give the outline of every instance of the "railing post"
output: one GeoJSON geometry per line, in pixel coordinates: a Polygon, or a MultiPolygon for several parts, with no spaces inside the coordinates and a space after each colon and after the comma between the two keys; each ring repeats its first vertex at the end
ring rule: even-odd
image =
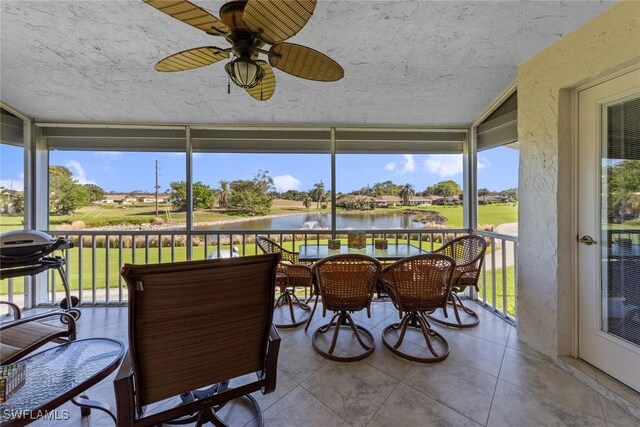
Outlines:
{"type": "Polygon", "coordinates": [[[330,148],[331,154],[331,231],[332,239],[336,239],[336,230],[337,226],[336,211],[337,210],[336,203],[336,136],[336,131],[335,127],[331,127],[331,144],[330,148]]]}
{"type": "Polygon", "coordinates": [[[193,182],[192,165],[192,150],[191,129],[188,125],[185,130],[185,140],[186,162],[186,240],[187,238],[186,247],[186,260],[192,260],[192,239],[193,217],[193,195],[192,186],[193,182]]]}

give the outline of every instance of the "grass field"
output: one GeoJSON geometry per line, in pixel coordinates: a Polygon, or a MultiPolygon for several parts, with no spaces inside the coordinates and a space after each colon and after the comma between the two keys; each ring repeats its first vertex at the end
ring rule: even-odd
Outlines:
{"type": "MultiPolygon", "coordinates": [[[[495,304],[500,311],[503,311],[503,294],[503,279],[504,269],[497,269],[494,271],[487,271],[486,274],[482,274],[479,281],[480,289],[478,296],[482,300],[486,291],[486,302],[491,305],[495,304]],[[493,285],[494,276],[495,278],[496,291],[494,302],[493,285]]],[[[506,289],[507,311],[509,315],[515,317],[516,292],[515,287],[515,266],[506,267],[506,289]]]]}
{"type": "MultiPolygon", "coordinates": [[[[155,217],[155,206],[150,204],[138,205],[93,205],[82,208],[72,215],[65,216],[51,215],[50,219],[51,229],[57,229],[62,224],[70,224],[75,221],[81,221],[88,227],[97,227],[124,224],[149,224],[155,217]]],[[[495,205],[478,206],[478,218],[480,226],[491,225],[495,226],[504,223],[517,222],[517,207],[510,204],[493,204],[495,205]]],[[[430,210],[439,212],[448,219],[447,226],[451,228],[461,228],[463,224],[463,206],[422,206],[411,208],[419,210],[430,210]]],[[[235,213],[222,210],[195,210],[193,222],[205,222],[231,220],[236,220],[241,217],[235,213]]],[[[275,215],[307,212],[300,202],[281,200],[275,200],[271,214],[275,215]]],[[[23,228],[22,216],[2,215],[0,219],[0,232],[4,232],[23,228]]],[[[165,222],[186,223],[186,213],[173,211],[167,206],[161,206],[159,210],[161,219],[165,222]]],[[[388,212],[398,212],[406,209],[401,207],[377,208],[375,213],[388,212]]],[[[318,210],[322,212],[330,212],[330,208],[318,210]]],[[[319,211],[312,207],[311,212],[319,211]]]]}
{"type": "MultiPolygon", "coordinates": [[[[108,283],[112,294],[117,292],[120,283],[119,272],[121,265],[125,263],[150,263],[186,260],[186,247],[176,247],[150,248],[146,253],[144,248],[123,249],[120,256],[118,248],[106,249],[100,246],[93,251],[91,246],[82,248],[82,264],[80,264],[80,248],[69,249],[68,274],[71,289],[77,291],[83,282],[83,290],[91,290],[91,284],[95,281],[97,289],[104,289],[108,283]]],[[[87,224],[148,223],[155,217],[154,205],[120,207],[95,205],[80,209],[75,215],[63,217],[51,216],[52,228],[57,228],[60,224],[75,221],[82,221],[87,224]]],[[[503,205],[480,206],[478,215],[482,224],[496,225],[501,223],[517,221],[517,206],[503,205]]],[[[449,221],[447,226],[451,228],[461,228],[463,223],[463,212],[462,207],[429,206],[417,208],[421,210],[434,210],[442,213],[449,221]]],[[[238,215],[231,215],[220,211],[196,211],[194,221],[199,222],[229,219],[237,219],[238,215]]],[[[299,202],[282,201],[276,200],[274,204],[274,214],[306,212],[299,202]]],[[[0,219],[0,233],[23,228],[22,217],[2,215],[0,219]]],[[[205,246],[193,246],[193,259],[205,259],[205,246]]],[[[23,294],[23,278],[13,279],[13,294],[23,294]]],[[[185,222],[185,212],[174,212],[166,215],[173,222],[185,222]]],[[[9,282],[3,279],[0,283],[0,294],[5,295],[9,292],[9,282]]],[[[423,249],[430,251],[437,248],[441,244],[424,241],[422,245],[423,249]]],[[[244,255],[253,255],[256,251],[255,244],[247,244],[244,249],[244,255]]],[[[398,211],[404,208],[393,207],[375,210],[377,212],[398,211]]],[[[497,278],[498,298],[501,299],[501,276],[497,278]]],[[[209,245],[207,249],[208,254],[218,251],[216,245],[209,245]]],[[[293,242],[285,242],[284,246],[289,249],[293,249],[293,242]]],[[[62,284],[57,278],[56,289],[62,291],[62,284]]],[[[513,271],[508,271],[509,282],[513,281],[513,271]]],[[[229,250],[229,245],[221,245],[221,250],[229,250]]],[[[326,240],[321,240],[320,244],[326,244],[326,240]]],[[[295,242],[296,249],[301,242],[295,242]]],[[[348,244],[344,239],[343,244],[348,244]]]]}

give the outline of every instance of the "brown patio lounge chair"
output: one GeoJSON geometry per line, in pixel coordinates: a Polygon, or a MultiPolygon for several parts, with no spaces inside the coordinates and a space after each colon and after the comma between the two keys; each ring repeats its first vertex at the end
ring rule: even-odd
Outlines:
{"type": "Polygon", "coordinates": [[[398,308],[401,321],[388,326],[383,330],[382,339],[385,347],[399,356],[412,361],[429,363],[442,361],[449,356],[449,345],[445,338],[432,328],[425,313],[441,308],[446,311],[447,303],[451,288],[451,280],[455,265],[455,261],[447,256],[436,254],[425,254],[405,258],[394,263],[384,269],[381,274],[379,285],[388,293],[394,304],[398,308]],[[424,357],[404,351],[401,347],[409,327],[417,328],[422,334],[433,357],[424,357]],[[432,338],[437,338],[443,345],[442,349],[435,348],[432,338]],[[398,335],[395,343],[391,345],[390,340],[391,331],[398,335]]]}
{"type": "Polygon", "coordinates": [[[317,292],[314,292],[311,268],[309,264],[304,264],[300,263],[297,252],[287,250],[272,240],[266,237],[258,236],[255,242],[264,253],[280,253],[283,259],[278,267],[278,277],[276,283],[280,293],[278,298],[275,303],[276,308],[288,308],[291,321],[290,323],[281,323],[274,325],[280,328],[290,328],[299,326],[311,319],[315,310],[315,304],[313,310],[308,317],[304,317],[300,319],[296,319],[294,306],[298,306],[304,311],[309,311],[310,307],[307,304],[315,294],[316,300],[316,305],[318,299],[317,292]],[[308,288],[309,292],[309,298],[305,303],[301,302],[295,294],[295,288],[308,288]]]}
{"type": "Polygon", "coordinates": [[[52,342],[64,343],[76,339],[76,324],[75,319],[71,314],[61,311],[55,311],[29,317],[23,318],[19,307],[15,304],[0,300],[0,304],[6,304],[12,309],[14,320],[0,326],[0,365],[10,364],[15,362],[47,343],[52,342]],[[60,325],[54,325],[46,322],[56,319],[60,325]]]}
{"type": "Polygon", "coordinates": [[[250,399],[257,409],[259,425],[262,423],[262,414],[256,400],[248,394],[260,390],[264,394],[272,392],[276,385],[277,361],[280,339],[272,323],[275,274],[281,255],[270,254],[247,257],[146,265],[124,265],[122,275],[127,282],[129,301],[129,350],[114,382],[116,397],[118,426],[148,426],[179,419],[183,422],[195,421],[198,426],[210,421],[216,425],[224,425],[215,412],[232,399],[244,396],[250,399]],[[155,413],[145,414],[144,409],[147,405],[180,395],[183,404],[155,413]],[[234,379],[252,373],[258,374],[255,381],[231,389],[234,379]]]}
{"type": "Polygon", "coordinates": [[[326,315],[327,310],[335,312],[328,324],[320,326],[313,334],[312,343],[314,349],[323,356],[331,360],[347,362],[361,360],[368,356],[374,351],[375,343],[373,336],[367,329],[355,323],[349,313],[366,309],[370,318],[370,307],[381,268],[380,262],[374,258],[365,255],[351,254],[344,254],[327,257],[314,264],[313,269],[317,282],[319,292],[323,302],[323,316],[326,315]],[[366,351],[355,356],[337,356],[335,353],[338,335],[342,326],[351,328],[359,345],[366,351]],[[331,344],[327,350],[321,348],[317,340],[323,334],[327,333],[331,328],[334,328],[331,344]]]}
{"type": "Polygon", "coordinates": [[[464,292],[466,288],[472,286],[479,292],[478,282],[484,259],[486,250],[486,242],[483,237],[476,235],[465,235],[457,238],[449,242],[434,252],[452,257],[456,263],[456,268],[453,275],[451,293],[449,299],[449,304],[452,305],[455,322],[450,322],[431,315],[430,319],[437,323],[452,327],[463,328],[473,327],[479,324],[479,317],[477,313],[463,304],[458,294],[464,292]],[[460,309],[473,319],[469,322],[463,322],[460,316],[460,309]]]}

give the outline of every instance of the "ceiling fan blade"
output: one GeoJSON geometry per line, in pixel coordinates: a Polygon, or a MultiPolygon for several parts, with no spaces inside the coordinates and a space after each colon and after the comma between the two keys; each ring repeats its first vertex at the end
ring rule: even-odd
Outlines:
{"type": "Polygon", "coordinates": [[[221,60],[229,58],[229,54],[223,50],[219,48],[211,46],[206,46],[182,51],[164,58],[155,65],[155,70],[162,72],[171,72],[189,70],[212,64],[221,60]]]}
{"type": "Polygon", "coordinates": [[[310,80],[323,81],[336,81],[340,79],[344,76],[344,69],[335,61],[329,57],[319,52],[307,47],[295,44],[287,43],[280,43],[271,48],[268,56],[269,62],[272,66],[292,75],[310,80]]]}
{"type": "Polygon", "coordinates": [[[275,80],[275,76],[271,67],[266,61],[260,60],[256,60],[260,67],[264,70],[265,74],[260,83],[256,86],[252,88],[246,88],[245,90],[254,98],[260,101],[266,101],[271,98],[275,90],[276,84],[275,80]]]}
{"type": "Polygon", "coordinates": [[[177,19],[203,31],[211,35],[217,36],[229,33],[230,29],[218,18],[208,12],[204,9],[186,0],[142,0],[147,4],[177,19]]]}
{"type": "Polygon", "coordinates": [[[316,5],[317,0],[249,0],[244,10],[243,18],[243,22],[246,28],[253,32],[258,33],[260,38],[268,44],[276,44],[289,38],[294,35],[305,25],[312,15],[316,5]]]}

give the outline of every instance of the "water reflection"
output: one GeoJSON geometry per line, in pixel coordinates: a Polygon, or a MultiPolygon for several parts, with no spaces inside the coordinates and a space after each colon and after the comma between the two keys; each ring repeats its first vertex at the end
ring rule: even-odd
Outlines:
{"type": "MultiPolygon", "coordinates": [[[[243,221],[221,224],[214,226],[203,227],[200,229],[225,229],[244,230],[261,229],[266,230],[325,229],[331,229],[331,215],[327,213],[306,213],[272,218],[254,219],[248,218],[243,221]]],[[[390,229],[425,228],[424,224],[412,221],[417,215],[396,213],[338,213],[336,217],[336,229],[390,229]]]]}

